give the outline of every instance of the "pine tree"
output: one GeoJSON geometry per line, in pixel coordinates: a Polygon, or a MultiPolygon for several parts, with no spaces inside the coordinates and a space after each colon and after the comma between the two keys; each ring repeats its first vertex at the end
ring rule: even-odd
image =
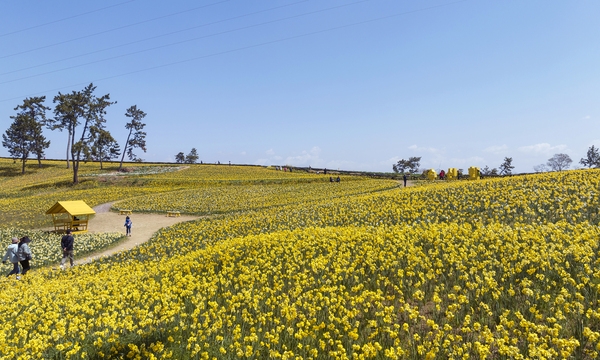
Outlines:
{"type": "Polygon", "coordinates": [[[514,169],[514,165],[513,167],[512,162],[513,161],[512,157],[505,157],[503,163],[499,166],[501,176],[502,175],[511,175],[512,173],[512,169],[514,169]]]}
{"type": "Polygon", "coordinates": [[[103,161],[110,161],[117,158],[120,154],[120,148],[117,142],[107,130],[103,129],[92,128],[90,131],[92,136],[93,143],[90,148],[90,151],[87,158],[96,160],[100,162],[100,169],[103,169],[103,161]]]}
{"type": "Polygon", "coordinates": [[[189,164],[193,164],[196,163],[199,157],[195,148],[192,148],[189,154],[187,156],[186,154],[185,163],[189,164]]]}
{"type": "Polygon", "coordinates": [[[587,166],[588,168],[595,167],[599,167],[600,165],[600,150],[593,145],[588,149],[586,158],[581,158],[580,162],[583,166],[587,166]]]}
{"type": "Polygon", "coordinates": [[[131,161],[141,162],[142,160],[133,153],[133,148],[139,148],[146,152],[146,140],[145,142],[146,133],[141,130],[147,125],[141,121],[147,114],[137,108],[136,104],[127,109],[125,116],[131,118],[130,122],[126,123],[125,128],[129,130],[128,136],[125,144],[119,168],[122,169],[123,159],[124,161],[125,153],[131,161]]]}
{"type": "Polygon", "coordinates": [[[185,154],[183,152],[179,152],[175,157],[176,164],[177,163],[184,163],[185,161],[185,154]]]}
{"type": "Polygon", "coordinates": [[[22,163],[22,172],[24,175],[26,161],[30,154],[35,155],[38,160],[38,163],[41,168],[41,159],[43,158],[45,149],[49,147],[51,141],[47,141],[42,132],[42,127],[46,122],[46,118],[45,113],[48,108],[42,104],[45,100],[45,97],[34,97],[25,99],[22,105],[18,105],[14,110],[20,110],[16,116],[10,116],[13,122],[3,135],[3,140],[2,145],[7,148],[9,152],[14,159],[21,159],[22,163]]]}
{"type": "Polygon", "coordinates": [[[69,134],[69,140],[67,146],[67,152],[70,153],[73,169],[73,183],[78,184],[78,173],[80,161],[85,159],[91,151],[93,140],[91,129],[103,129],[106,121],[105,117],[107,107],[115,103],[110,101],[110,94],[99,97],[93,95],[96,87],[91,83],[81,91],[74,91],[70,94],[60,94],[54,97],[54,102],[56,103],[54,111],[56,117],[49,124],[51,128],[60,130],[67,129],[69,134]],[[82,125],[80,135],[76,141],[76,131],[79,125],[82,125]]]}

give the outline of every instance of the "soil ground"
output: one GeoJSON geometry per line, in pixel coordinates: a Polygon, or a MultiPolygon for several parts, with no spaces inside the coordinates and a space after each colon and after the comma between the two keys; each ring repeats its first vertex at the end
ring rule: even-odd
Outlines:
{"type": "MultiPolygon", "coordinates": [[[[87,263],[104,256],[110,256],[117,253],[131,249],[149,240],[155,232],[162,228],[171,226],[178,223],[188,221],[199,219],[201,217],[183,215],[179,217],[167,217],[166,214],[147,214],[134,212],[130,217],[132,221],[132,227],[131,236],[123,239],[114,246],[96,253],[90,254],[82,258],[76,260],[77,264],[87,263]]],[[[120,232],[125,235],[125,215],[109,211],[113,203],[108,203],[93,207],[97,214],[89,221],[89,233],[120,232]]]]}
{"type": "MultiPolygon", "coordinates": [[[[414,181],[407,180],[407,182],[406,187],[410,187],[414,185],[414,181]]],[[[402,188],[403,186],[403,180],[399,180],[398,183],[399,183],[402,188]]]]}

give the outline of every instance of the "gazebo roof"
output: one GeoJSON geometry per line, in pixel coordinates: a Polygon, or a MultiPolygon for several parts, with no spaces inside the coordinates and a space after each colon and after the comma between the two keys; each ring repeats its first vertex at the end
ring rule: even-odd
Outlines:
{"type": "Polygon", "coordinates": [[[72,216],[83,215],[88,215],[95,214],[95,211],[90,207],[83,201],[79,200],[80,201],[59,201],[48,210],[45,214],[52,214],[67,213],[72,216]]]}

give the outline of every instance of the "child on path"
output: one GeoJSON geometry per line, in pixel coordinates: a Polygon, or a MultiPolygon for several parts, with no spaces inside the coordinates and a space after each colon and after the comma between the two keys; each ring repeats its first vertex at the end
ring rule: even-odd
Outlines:
{"type": "Polygon", "coordinates": [[[22,275],[25,275],[30,268],[29,262],[32,258],[32,254],[28,244],[31,240],[27,236],[23,236],[18,244],[18,250],[17,255],[22,268],[22,275]]]}
{"type": "Polygon", "coordinates": [[[11,241],[12,243],[8,247],[5,255],[2,261],[4,265],[8,259],[13,265],[13,270],[6,276],[9,276],[13,274],[17,274],[17,279],[19,279],[19,275],[20,271],[18,258],[17,255],[19,238],[13,237],[11,241]]]}
{"type": "Polygon", "coordinates": [[[126,236],[131,236],[131,232],[132,222],[129,216],[127,216],[125,222],[124,226],[126,227],[126,236]]]}

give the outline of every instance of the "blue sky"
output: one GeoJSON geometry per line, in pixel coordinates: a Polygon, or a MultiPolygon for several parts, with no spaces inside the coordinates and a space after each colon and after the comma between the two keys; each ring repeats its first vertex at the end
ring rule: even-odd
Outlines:
{"type": "MultiPolygon", "coordinates": [[[[421,155],[423,168],[499,167],[504,157],[512,157],[516,172],[529,172],[556,153],[567,153],[577,164],[590,145],[600,146],[600,1],[319,0],[243,1],[239,0],[165,1],[146,0],[66,1],[0,0],[0,132],[7,130],[16,106],[29,96],[46,96],[48,107],[58,92],[72,92],[94,82],[97,96],[109,93],[118,103],[109,108],[107,127],[120,144],[127,138],[125,110],[134,104],[145,112],[148,151],[139,155],[146,161],[173,161],[175,154],[197,148],[201,161],[269,165],[290,165],[349,170],[389,171],[398,159],[421,155]]],[[[47,158],[65,158],[66,133],[44,131],[51,142],[47,158]]],[[[0,148],[0,156],[9,156],[6,148],[0,148]]]]}

